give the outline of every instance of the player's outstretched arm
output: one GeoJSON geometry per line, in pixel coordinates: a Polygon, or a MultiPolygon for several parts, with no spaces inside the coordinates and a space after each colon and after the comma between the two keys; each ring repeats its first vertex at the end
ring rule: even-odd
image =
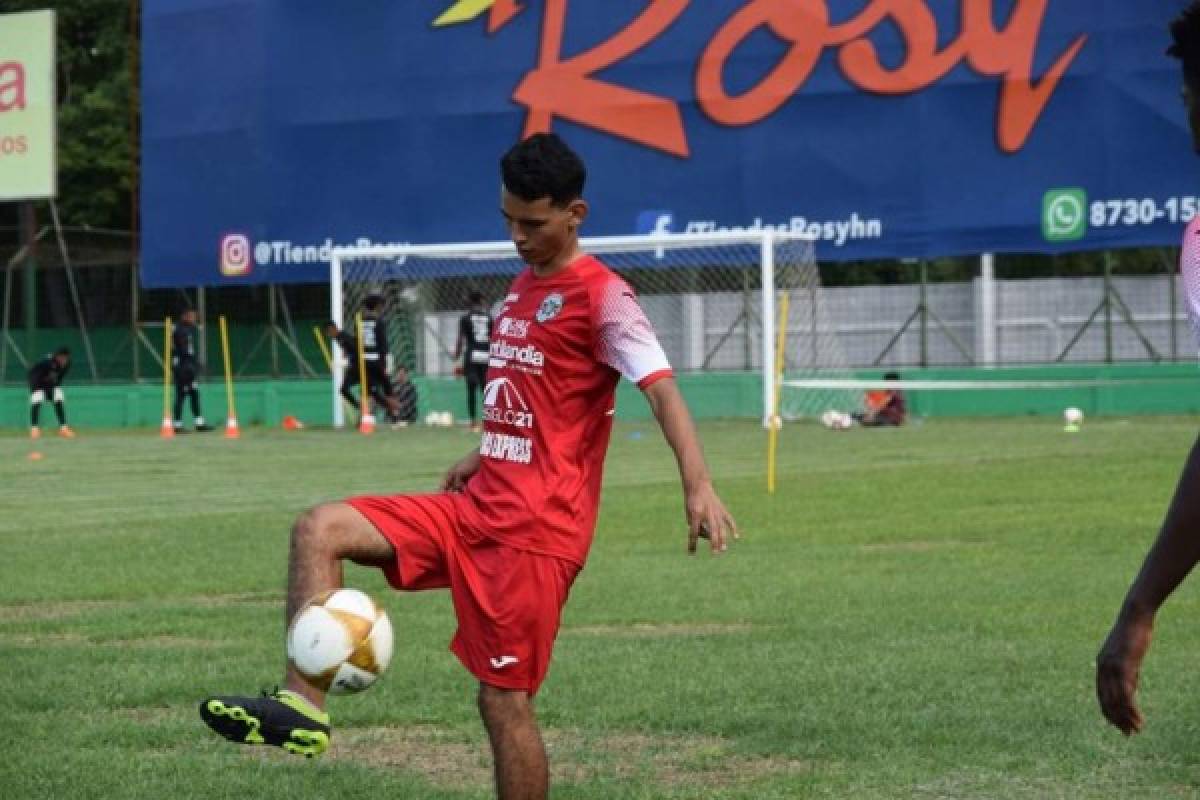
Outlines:
{"type": "Polygon", "coordinates": [[[674,452],[682,480],[688,529],[688,553],[696,553],[699,538],[709,538],[711,552],[718,554],[727,550],[730,538],[739,538],[735,522],[713,489],[710,476],[690,414],[674,379],[667,377],[655,381],[643,391],[668,443],[674,452]]]}
{"type": "Polygon", "coordinates": [[[462,491],[467,481],[480,467],[480,451],[476,448],[449,469],[444,477],[441,487],[442,491],[453,492],[462,491]]]}
{"type": "Polygon", "coordinates": [[[1161,605],[1200,560],[1200,438],[1191,450],[1159,534],[1127,594],[1112,628],[1101,648],[1096,663],[1096,690],[1102,712],[1108,721],[1127,735],[1138,732],[1144,721],[1135,701],[1141,663],[1151,642],[1154,617],[1161,605]]]}

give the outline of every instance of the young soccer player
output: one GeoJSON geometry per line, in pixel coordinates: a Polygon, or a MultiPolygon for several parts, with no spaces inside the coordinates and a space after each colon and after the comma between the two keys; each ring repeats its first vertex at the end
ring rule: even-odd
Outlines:
{"type": "Polygon", "coordinates": [[[191,307],[182,310],[178,323],[172,332],[172,377],[174,382],[175,396],[173,411],[173,426],[176,432],[183,432],[182,413],[185,398],[190,398],[195,430],[199,432],[213,431],[213,427],[207,424],[201,412],[198,388],[196,382],[199,370],[197,312],[191,307]]]}
{"type": "Polygon", "coordinates": [[[456,361],[460,356],[464,358],[462,369],[466,384],[468,414],[473,432],[480,430],[477,401],[482,398],[489,358],[489,345],[492,329],[492,319],[485,306],[482,293],[472,290],[468,299],[470,310],[461,317],[454,355],[456,361]]]}
{"type": "Polygon", "coordinates": [[[381,293],[371,292],[365,299],[363,305],[362,336],[363,354],[369,394],[387,410],[387,415],[393,422],[397,420],[398,406],[393,396],[394,391],[388,369],[389,350],[386,320],[384,316],[384,297],[381,293]]]}
{"type": "Polygon", "coordinates": [[[33,365],[28,374],[28,383],[31,393],[31,422],[30,439],[37,439],[41,436],[39,421],[41,406],[48,399],[52,400],[59,425],[58,436],[65,438],[74,438],[76,433],[67,425],[64,403],[64,395],[61,386],[70,366],[70,351],[66,346],[62,346],[33,365]]]}
{"type": "MultiPolygon", "coordinates": [[[[501,210],[518,253],[528,266],[514,280],[497,324],[488,379],[498,390],[484,401],[499,413],[485,416],[481,446],[450,467],[439,494],[359,497],[316,507],[300,517],[293,528],[289,561],[288,620],[314,594],[340,586],[343,560],[380,567],[394,587],[404,592],[449,587],[459,625],[450,648],[479,683],[478,706],[491,745],[498,796],[506,800],[547,797],[547,764],[532,701],[547,673],[562,609],[590,548],[598,509],[603,462],[611,431],[615,387],[621,375],[640,386],[675,456],[682,480],[689,552],[696,552],[698,538],[708,538],[713,554],[722,553],[736,532],[733,520],[714,491],[693,424],[656,336],[628,284],[580,248],[579,229],[589,209],[582,197],[586,171],[582,162],[555,134],[538,134],[513,147],[502,159],[501,210]]],[[[212,697],[201,703],[200,714],[215,731],[233,741],[274,744],[294,753],[317,755],[326,748],[331,728],[323,694],[288,669],[285,689],[263,697],[212,697]]]]}
{"type": "MultiPolygon", "coordinates": [[[[1141,664],[1150,645],[1154,619],[1158,609],[1200,560],[1200,439],[1192,447],[1160,531],[1123,602],[1113,626],[1101,648],[1096,663],[1096,689],[1102,713],[1110,723],[1127,735],[1140,731],[1145,721],[1135,702],[1141,664]]],[[[1170,26],[1173,42],[1167,53],[1182,62],[1182,93],[1195,150],[1200,154],[1200,2],[1193,2],[1170,26]]],[[[1186,303],[1193,331],[1200,343],[1200,215],[1192,220],[1185,231],[1180,264],[1186,290],[1186,303]]]]}

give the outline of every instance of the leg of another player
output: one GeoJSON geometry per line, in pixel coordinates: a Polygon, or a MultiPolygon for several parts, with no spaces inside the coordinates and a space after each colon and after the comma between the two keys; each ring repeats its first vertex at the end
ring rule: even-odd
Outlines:
{"type": "MultiPolygon", "coordinates": [[[[343,503],[333,503],[317,506],[301,515],[292,528],[289,559],[287,603],[285,623],[290,621],[309,599],[322,592],[342,587],[342,560],[347,559],[366,566],[381,566],[392,562],[396,558],[393,546],[369,521],[350,505],[343,503]]],[[[324,708],[324,693],[310,685],[289,667],[285,678],[286,688],[303,696],[319,709],[324,708]]]]}
{"type": "Polygon", "coordinates": [[[478,422],[476,396],[477,390],[477,385],[470,374],[468,373],[466,380],[467,402],[468,415],[472,428],[476,427],[478,422]]]}
{"type": "Polygon", "coordinates": [[[525,691],[507,690],[481,683],[478,699],[479,708],[489,739],[493,754],[497,796],[501,800],[544,800],[548,792],[548,771],[546,755],[530,696],[525,691]]]}
{"type": "Polygon", "coordinates": [[[177,431],[182,429],[182,414],[185,394],[187,390],[186,385],[176,381],[174,386],[175,394],[173,408],[173,426],[177,431]]]}
{"type": "Polygon", "coordinates": [[[32,392],[31,397],[30,415],[31,423],[31,438],[37,438],[40,434],[40,429],[39,424],[41,407],[43,400],[41,390],[32,392]]]}

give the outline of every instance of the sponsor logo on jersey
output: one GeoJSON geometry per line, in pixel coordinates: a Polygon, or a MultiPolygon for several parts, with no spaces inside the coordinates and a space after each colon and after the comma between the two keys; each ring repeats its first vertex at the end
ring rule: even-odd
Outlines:
{"type": "Polygon", "coordinates": [[[483,416],[485,421],[522,428],[533,428],[534,416],[529,410],[527,404],[516,387],[508,377],[498,377],[488,382],[484,390],[484,409],[483,416]]]}
{"type": "Polygon", "coordinates": [[[532,345],[517,346],[502,340],[496,340],[491,342],[489,350],[490,360],[489,364],[493,367],[504,367],[512,363],[528,368],[539,370],[544,366],[545,362],[544,354],[532,345]]]}
{"type": "Polygon", "coordinates": [[[508,311],[509,307],[519,299],[519,293],[508,293],[502,302],[500,307],[495,316],[503,316],[508,311]]]}
{"type": "Polygon", "coordinates": [[[555,292],[548,295],[544,298],[536,314],[536,318],[539,323],[545,323],[553,319],[561,312],[563,305],[563,296],[559,293],[555,292]]]}
{"type": "Polygon", "coordinates": [[[532,440],[525,437],[489,432],[483,433],[480,449],[481,456],[514,463],[529,464],[532,460],[532,440]]]}
{"type": "Polygon", "coordinates": [[[527,338],[531,322],[526,319],[519,319],[508,317],[503,317],[498,324],[498,334],[517,339],[522,339],[527,338]]]}

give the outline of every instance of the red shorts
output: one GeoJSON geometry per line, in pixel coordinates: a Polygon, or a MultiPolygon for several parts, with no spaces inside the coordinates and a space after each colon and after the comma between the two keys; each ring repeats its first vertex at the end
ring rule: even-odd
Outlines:
{"type": "Polygon", "coordinates": [[[560,558],[514,549],[477,533],[463,524],[460,512],[462,495],[444,494],[423,495],[365,496],[350,498],[346,502],[365,516],[394,546],[397,560],[383,569],[390,584],[397,589],[411,591],[449,587],[459,625],[450,647],[466,668],[484,684],[506,689],[523,690],[533,696],[546,676],[564,604],[579,567],[560,558]]]}

